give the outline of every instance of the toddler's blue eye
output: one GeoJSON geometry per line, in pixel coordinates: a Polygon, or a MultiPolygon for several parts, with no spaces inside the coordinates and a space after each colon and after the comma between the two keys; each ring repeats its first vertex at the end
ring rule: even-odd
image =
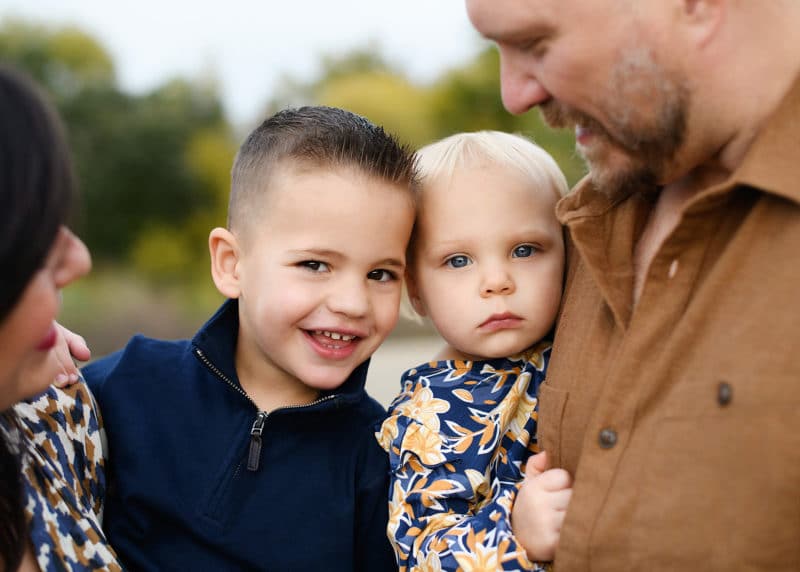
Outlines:
{"type": "Polygon", "coordinates": [[[391,281],[396,280],[397,276],[395,273],[385,269],[377,269],[368,273],[367,277],[371,280],[375,280],[381,282],[387,282],[391,281]]]}
{"type": "Polygon", "coordinates": [[[447,259],[445,262],[446,265],[452,268],[462,268],[467,266],[472,263],[471,259],[465,255],[456,255],[447,259]]]}
{"type": "Polygon", "coordinates": [[[330,269],[327,264],[323,262],[315,260],[307,260],[299,263],[299,267],[300,266],[314,272],[326,272],[330,269]]]}
{"type": "Polygon", "coordinates": [[[520,245],[513,250],[512,257],[517,258],[524,258],[532,256],[535,253],[536,249],[533,245],[520,245]]]}

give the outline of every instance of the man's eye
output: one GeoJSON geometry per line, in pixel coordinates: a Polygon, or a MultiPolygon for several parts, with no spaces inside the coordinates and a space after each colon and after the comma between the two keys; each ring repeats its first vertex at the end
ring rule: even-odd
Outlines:
{"type": "Polygon", "coordinates": [[[532,256],[536,252],[536,248],[531,245],[520,245],[515,247],[512,253],[512,258],[524,258],[532,256]]]}
{"type": "Polygon", "coordinates": [[[382,282],[386,282],[393,281],[397,279],[397,274],[391,271],[384,269],[375,269],[367,274],[368,279],[377,281],[382,282]]]}
{"type": "Polygon", "coordinates": [[[448,267],[455,268],[462,268],[467,266],[471,264],[472,260],[468,256],[464,255],[456,255],[446,259],[445,263],[448,267]]]}
{"type": "Polygon", "coordinates": [[[298,264],[299,266],[307,269],[314,272],[325,272],[329,271],[329,266],[325,263],[320,261],[314,260],[306,260],[308,261],[303,261],[298,264]]]}

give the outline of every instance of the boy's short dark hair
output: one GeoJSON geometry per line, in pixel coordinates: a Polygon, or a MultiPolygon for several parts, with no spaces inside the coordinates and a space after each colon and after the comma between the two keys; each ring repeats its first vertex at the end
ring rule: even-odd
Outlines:
{"type": "Polygon", "coordinates": [[[300,168],[353,168],[365,174],[408,189],[412,202],[418,184],[415,157],[409,146],[398,143],[397,139],[363,117],[342,109],[324,106],[306,106],[281,110],[267,119],[250,134],[239,149],[232,168],[228,218],[228,228],[234,230],[250,218],[274,171],[289,162],[300,168]]]}

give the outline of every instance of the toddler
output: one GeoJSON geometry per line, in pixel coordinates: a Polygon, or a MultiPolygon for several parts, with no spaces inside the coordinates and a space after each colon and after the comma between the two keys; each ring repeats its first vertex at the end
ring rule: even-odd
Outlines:
{"type": "Polygon", "coordinates": [[[547,338],[559,309],[564,269],[563,231],[555,216],[555,203],[567,190],[567,182],[554,160],[540,148],[521,136],[489,131],[455,135],[421,149],[418,154],[421,183],[416,225],[409,248],[407,276],[408,297],[416,313],[429,318],[446,343],[435,359],[403,374],[401,394],[395,399],[377,437],[389,454],[392,473],[389,533],[402,570],[538,569],[536,562],[551,559],[570,494],[569,476],[561,470],[544,471],[546,460],[539,456],[527,465],[526,510],[514,514],[514,532],[511,525],[512,506],[523,479],[523,468],[535,445],[536,404],[539,385],[543,382],[551,348],[547,338]]]}

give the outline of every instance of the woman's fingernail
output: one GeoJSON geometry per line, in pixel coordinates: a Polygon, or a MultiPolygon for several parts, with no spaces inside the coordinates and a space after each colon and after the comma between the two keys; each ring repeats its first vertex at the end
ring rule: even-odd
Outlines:
{"type": "Polygon", "coordinates": [[[56,386],[61,387],[69,380],[69,376],[63,373],[59,373],[56,377],[54,382],[56,386]]]}

